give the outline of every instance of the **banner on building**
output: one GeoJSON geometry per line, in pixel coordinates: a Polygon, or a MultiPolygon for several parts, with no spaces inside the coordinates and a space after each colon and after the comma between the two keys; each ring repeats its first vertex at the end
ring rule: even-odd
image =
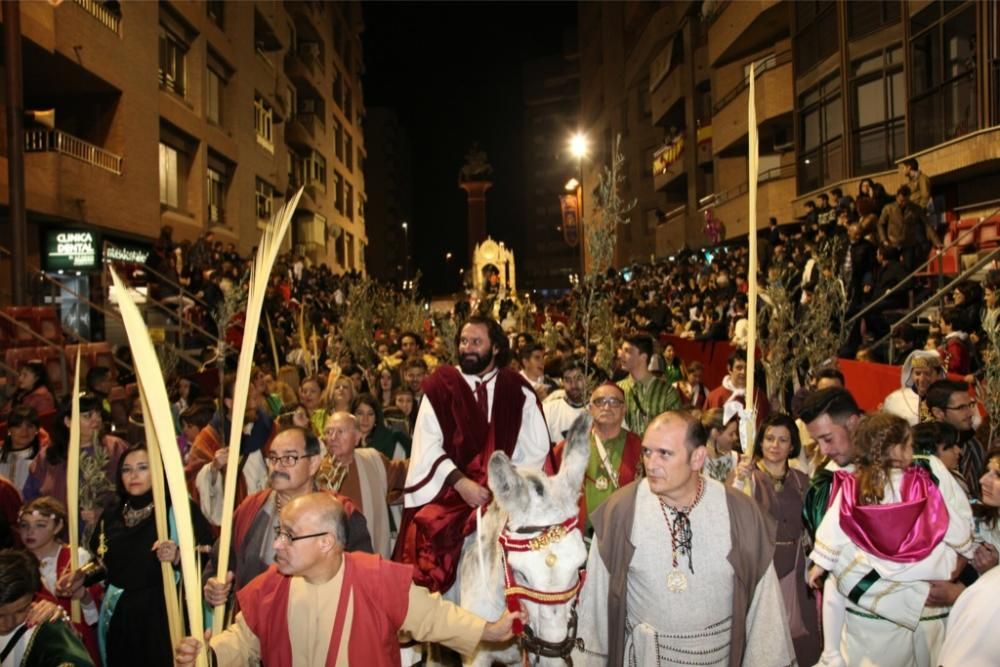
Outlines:
{"type": "Polygon", "coordinates": [[[560,195],[561,208],[562,214],[562,226],[564,238],[569,246],[574,247],[578,245],[580,236],[579,207],[579,202],[576,193],[560,195]]]}

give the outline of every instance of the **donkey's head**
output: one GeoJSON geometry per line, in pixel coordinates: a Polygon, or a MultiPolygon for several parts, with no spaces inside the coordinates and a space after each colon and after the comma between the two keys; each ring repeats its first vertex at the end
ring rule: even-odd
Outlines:
{"type": "MultiPolygon", "coordinates": [[[[578,584],[587,555],[582,536],[583,527],[567,529],[566,525],[579,514],[578,502],[590,453],[590,416],[584,412],[574,423],[568,436],[559,473],[551,477],[534,470],[517,471],[503,452],[496,452],[489,461],[489,483],[499,507],[509,516],[503,540],[518,547],[504,546],[507,562],[513,575],[509,585],[520,587],[528,592],[522,604],[530,617],[527,623],[534,635],[545,643],[556,645],[567,639],[571,610],[575,603],[574,587],[578,584]],[[546,604],[538,600],[554,598],[557,602],[546,604]],[[563,601],[558,593],[567,593],[563,601]]],[[[560,658],[553,664],[563,664],[560,658]]]]}

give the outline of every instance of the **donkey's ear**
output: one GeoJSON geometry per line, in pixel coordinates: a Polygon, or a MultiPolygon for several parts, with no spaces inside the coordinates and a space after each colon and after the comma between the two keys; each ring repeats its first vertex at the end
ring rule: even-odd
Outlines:
{"type": "Polygon", "coordinates": [[[501,451],[497,451],[491,456],[488,466],[488,480],[490,488],[501,507],[508,511],[511,507],[520,505],[527,501],[529,492],[526,481],[518,474],[507,455],[501,451]]]}
{"type": "Polygon", "coordinates": [[[590,456],[590,433],[592,420],[589,414],[584,410],[576,419],[570,429],[566,439],[566,443],[558,476],[559,482],[571,490],[578,490],[581,486],[590,456]]]}

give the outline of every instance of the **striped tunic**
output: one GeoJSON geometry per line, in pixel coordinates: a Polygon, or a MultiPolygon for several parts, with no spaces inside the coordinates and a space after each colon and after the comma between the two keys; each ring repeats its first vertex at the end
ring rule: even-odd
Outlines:
{"type": "Polygon", "coordinates": [[[649,422],[663,412],[680,409],[682,404],[679,394],[671,384],[662,378],[652,376],[644,383],[637,382],[630,375],[617,383],[625,394],[625,419],[628,430],[642,436],[649,422]]]}

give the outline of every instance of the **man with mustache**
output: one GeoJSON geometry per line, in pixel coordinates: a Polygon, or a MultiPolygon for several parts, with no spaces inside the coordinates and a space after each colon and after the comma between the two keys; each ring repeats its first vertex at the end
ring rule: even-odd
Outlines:
{"type": "MultiPolygon", "coordinates": [[[[228,573],[224,582],[214,577],[212,570],[206,570],[205,599],[214,606],[224,603],[235,585],[237,591],[267,569],[274,561],[275,528],[281,508],[293,500],[315,491],[315,477],[321,462],[321,443],[311,432],[299,427],[291,427],[276,435],[267,458],[270,487],[248,497],[237,507],[234,514],[230,561],[233,570],[228,573]]],[[[365,518],[347,498],[333,493],[345,506],[347,514],[347,530],[346,551],[373,552],[372,545],[365,518]]]]}
{"type": "Polygon", "coordinates": [[[493,451],[504,450],[518,467],[541,468],[550,450],[549,435],[538,399],[532,387],[516,372],[508,368],[509,343],[499,323],[489,318],[474,315],[460,328],[456,342],[460,366],[440,365],[423,384],[425,399],[421,401],[415,425],[410,463],[404,491],[404,512],[393,560],[414,565],[414,583],[443,594],[453,588],[463,546],[475,537],[476,509],[487,505],[492,497],[487,485],[487,463],[493,451]]]}

